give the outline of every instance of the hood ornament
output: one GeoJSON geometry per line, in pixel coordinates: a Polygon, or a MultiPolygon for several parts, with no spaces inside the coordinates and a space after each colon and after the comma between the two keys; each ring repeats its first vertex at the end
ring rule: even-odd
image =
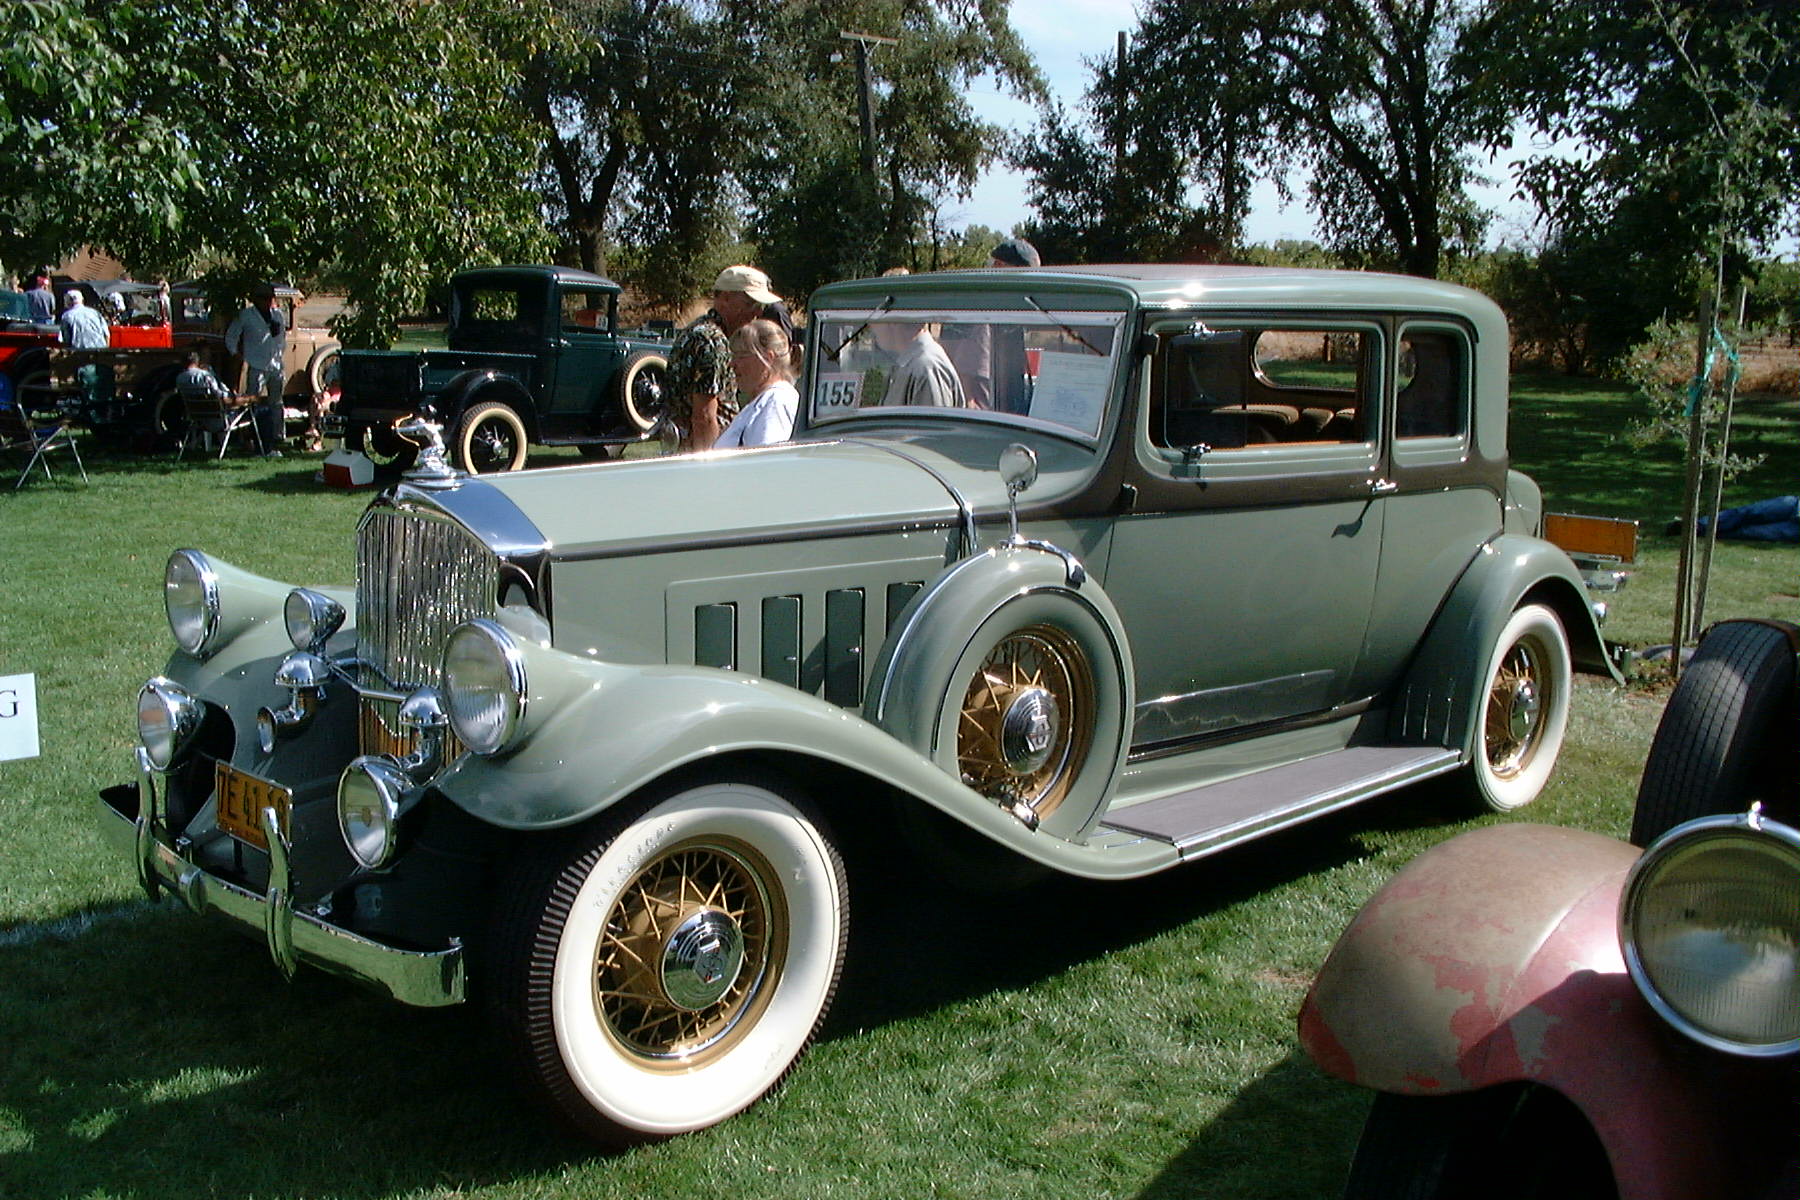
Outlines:
{"type": "Polygon", "coordinates": [[[432,488],[445,488],[458,486],[463,476],[446,461],[441,425],[416,415],[402,421],[395,426],[396,433],[421,446],[413,466],[402,477],[417,486],[432,488]]]}

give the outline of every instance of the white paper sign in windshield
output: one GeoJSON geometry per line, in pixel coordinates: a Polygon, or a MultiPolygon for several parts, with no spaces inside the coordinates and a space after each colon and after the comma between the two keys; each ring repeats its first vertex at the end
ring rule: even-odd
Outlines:
{"type": "Polygon", "coordinates": [[[1109,388],[1112,364],[1111,357],[1080,352],[1046,352],[1041,357],[1031,401],[1030,416],[1054,422],[1097,436],[1109,388]]]}

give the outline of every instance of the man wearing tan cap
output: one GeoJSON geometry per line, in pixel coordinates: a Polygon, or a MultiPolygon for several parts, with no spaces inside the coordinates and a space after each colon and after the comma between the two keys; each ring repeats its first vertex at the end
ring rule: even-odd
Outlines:
{"type": "Polygon", "coordinates": [[[736,416],[738,405],[728,339],[732,333],[780,302],[764,272],[749,265],[734,265],[721,272],[713,285],[711,309],[682,332],[670,354],[668,412],[683,434],[683,448],[697,451],[711,448],[726,425],[736,416]]]}

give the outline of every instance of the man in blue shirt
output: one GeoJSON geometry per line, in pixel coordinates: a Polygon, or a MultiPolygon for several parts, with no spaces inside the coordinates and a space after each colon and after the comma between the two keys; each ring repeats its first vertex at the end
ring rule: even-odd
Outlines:
{"type": "Polygon", "coordinates": [[[86,305],[79,289],[71,287],[64,295],[64,312],[58,319],[60,341],[75,349],[106,349],[110,340],[110,329],[104,317],[86,305]]]}

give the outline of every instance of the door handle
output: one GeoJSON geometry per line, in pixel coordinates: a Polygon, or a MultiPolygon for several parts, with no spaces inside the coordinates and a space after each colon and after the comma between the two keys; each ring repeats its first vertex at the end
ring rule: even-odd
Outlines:
{"type": "Polygon", "coordinates": [[[1373,481],[1370,486],[1370,493],[1375,496],[1383,496],[1395,493],[1399,488],[1399,484],[1393,480],[1384,478],[1373,481]]]}

